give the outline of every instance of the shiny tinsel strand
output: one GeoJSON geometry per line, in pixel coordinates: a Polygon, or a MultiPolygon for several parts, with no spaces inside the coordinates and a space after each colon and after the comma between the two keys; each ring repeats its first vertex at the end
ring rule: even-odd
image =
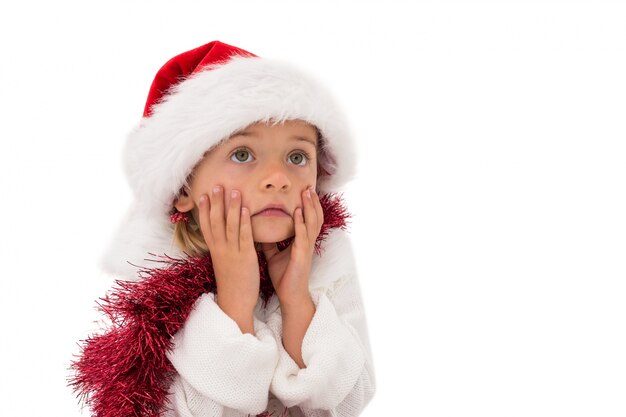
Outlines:
{"type": "MultiPolygon", "coordinates": [[[[159,267],[138,269],[139,280],[133,281],[118,280],[112,290],[98,302],[99,309],[112,323],[105,333],[91,336],[82,342],[80,355],[72,364],[73,375],[69,378],[69,384],[74,390],[78,398],[89,406],[94,417],[158,417],[167,405],[168,390],[175,375],[175,370],[165,353],[173,348],[171,338],[182,327],[191,311],[196,300],[204,293],[216,293],[216,283],[210,256],[177,259],[164,255],[150,254],[159,267]]],[[[346,228],[346,219],[350,217],[343,204],[342,195],[326,195],[319,197],[324,213],[324,222],[316,242],[316,253],[321,254],[322,242],[332,228],[346,228]]],[[[257,250],[261,278],[260,295],[265,305],[274,293],[263,252],[257,250]]],[[[292,237],[278,244],[279,250],[284,250],[292,242],[292,237]]],[[[258,415],[262,417],[268,416],[268,412],[258,415]]]]}

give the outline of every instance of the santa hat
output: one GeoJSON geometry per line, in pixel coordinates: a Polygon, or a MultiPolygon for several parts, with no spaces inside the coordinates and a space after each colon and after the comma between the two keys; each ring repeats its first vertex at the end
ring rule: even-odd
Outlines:
{"type": "Polygon", "coordinates": [[[133,194],[133,201],[101,262],[104,270],[121,278],[131,279],[137,276],[137,267],[154,267],[150,253],[180,257],[184,255],[173,241],[174,228],[169,216],[174,200],[187,178],[206,151],[214,147],[237,131],[257,121],[277,122],[299,118],[317,127],[321,134],[323,152],[319,162],[326,175],[319,178],[317,188],[321,193],[338,191],[352,176],[355,167],[354,148],[342,113],[326,90],[308,75],[286,63],[258,57],[242,49],[215,41],[173,57],[159,70],[150,89],[141,123],[128,135],[123,154],[125,171],[133,194]]]}

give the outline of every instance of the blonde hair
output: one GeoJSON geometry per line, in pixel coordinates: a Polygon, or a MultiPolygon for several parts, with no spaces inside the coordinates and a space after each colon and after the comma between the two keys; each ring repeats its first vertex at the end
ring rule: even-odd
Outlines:
{"type": "Polygon", "coordinates": [[[174,232],[173,237],[174,241],[178,247],[190,256],[196,257],[197,256],[205,256],[209,251],[199,228],[195,223],[195,219],[191,218],[189,224],[182,222],[177,222],[174,227],[174,232]],[[196,228],[191,227],[193,222],[196,228]]]}
{"type": "MultiPolygon", "coordinates": [[[[183,252],[190,256],[203,256],[209,253],[209,249],[205,242],[199,227],[195,230],[188,226],[190,225],[183,222],[179,222],[174,225],[174,241],[183,252]]],[[[190,219],[190,223],[195,221],[190,219]]]]}
{"type": "MultiPolygon", "coordinates": [[[[196,257],[203,256],[209,253],[208,247],[205,241],[198,223],[192,211],[186,212],[189,222],[179,221],[174,224],[173,241],[181,250],[190,256],[196,257]]],[[[187,195],[190,190],[189,184],[193,175],[193,171],[186,180],[185,183],[177,195],[175,201],[176,201],[181,194],[187,195]]],[[[171,214],[178,211],[176,208],[172,208],[171,214]]]]}

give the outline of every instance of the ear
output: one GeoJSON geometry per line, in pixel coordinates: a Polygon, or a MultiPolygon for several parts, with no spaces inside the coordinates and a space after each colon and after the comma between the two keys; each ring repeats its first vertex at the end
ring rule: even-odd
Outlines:
{"type": "Polygon", "coordinates": [[[184,192],[175,200],[174,205],[174,207],[180,212],[187,212],[193,209],[194,207],[194,203],[192,198],[185,192],[184,192]]]}

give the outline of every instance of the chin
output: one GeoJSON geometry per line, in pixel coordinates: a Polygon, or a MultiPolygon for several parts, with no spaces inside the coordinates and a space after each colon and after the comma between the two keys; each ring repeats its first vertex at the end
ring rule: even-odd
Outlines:
{"type": "Polygon", "coordinates": [[[258,243],[274,243],[279,242],[288,238],[294,236],[294,229],[293,224],[290,220],[289,225],[275,224],[267,224],[265,221],[264,224],[256,224],[253,218],[252,225],[253,240],[258,243]]]}

